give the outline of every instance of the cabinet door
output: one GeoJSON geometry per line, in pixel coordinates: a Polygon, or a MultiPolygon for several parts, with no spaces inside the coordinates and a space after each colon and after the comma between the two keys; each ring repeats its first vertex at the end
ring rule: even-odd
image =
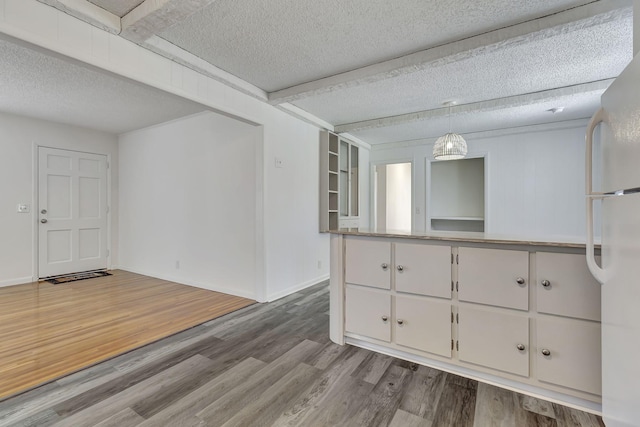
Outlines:
{"type": "Polygon", "coordinates": [[[436,354],[447,357],[451,357],[451,307],[450,302],[434,301],[403,296],[395,297],[396,316],[395,333],[396,344],[436,354]]]}
{"type": "Polygon", "coordinates": [[[589,272],[584,255],[537,252],[536,256],[537,296],[537,308],[538,312],[599,321],[600,317],[601,297],[601,286],[589,272]]]}
{"type": "Polygon", "coordinates": [[[447,298],[451,298],[451,246],[443,246],[397,243],[395,247],[395,260],[396,268],[395,277],[396,291],[447,298]]]}
{"type": "Polygon", "coordinates": [[[523,316],[475,308],[464,305],[459,307],[458,342],[458,354],[461,361],[475,364],[527,377],[529,376],[529,319],[523,316]],[[519,350],[518,346],[524,346],[523,350],[519,350]]]}
{"type": "Polygon", "coordinates": [[[345,262],[345,281],[348,283],[357,284],[385,289],[390,289],[391,254],[391,243],[383,241],[374,241],[370,239],[362,239],[346,237],[345,262]]]}
{"type": "Polygon", "coordinates": [[[601,395],[601,329],[599,323],[572,319],[564,319],[545,316],[537,319],[537,360],[538,380],[598,395],[601,395]]]}
{"type": "Polygon", "coordinates": [[[383,292],[356,287],[347,286],[346,290],[345,313],[346,317],[345,322],[345,330],[352,333],[388,342],[390,342],[391,334],[391,296],[383,292]]]}
{"type": "Polygon", "coordinates": [[[528,252],[522,251],[487,249],[460,247],[459,251],[458,280],[459,286],[458,295],[460,300],[523,310],[528,310],[528,252]]]}

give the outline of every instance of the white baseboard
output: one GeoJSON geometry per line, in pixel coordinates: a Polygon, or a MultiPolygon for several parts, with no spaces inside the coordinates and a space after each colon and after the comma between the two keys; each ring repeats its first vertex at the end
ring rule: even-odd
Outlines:
{"type": "Polygon", "coordinates": [[[3,287],[16,285],[28,283],[32,283],[34,281],[32,275],[27,277],[18,278],[1,281],[0,282],[0,287],[3,287]]]}
{"type": "Polygon", "coordinates": [[[327,274],[299,284],[298,284],[281,291],[273,293],[268,295],[267,300],[269,302],[276,300],[289,295],[296,292],[307,288],[329,279],[329,274],[327,274]]]}
{"type": "Polygon", "coordinates": [[[117,269],[121,270],[169,281],[181,284],[218,292],[250,299],[256,300],[256,296],[255,292],[248,292],[241,290],[220,286],[213,283],[206,283],[196,280],[168,275],[159,274],[156,272],[146,271],[142,269],[138,269],[120,265],[117,269]]]}

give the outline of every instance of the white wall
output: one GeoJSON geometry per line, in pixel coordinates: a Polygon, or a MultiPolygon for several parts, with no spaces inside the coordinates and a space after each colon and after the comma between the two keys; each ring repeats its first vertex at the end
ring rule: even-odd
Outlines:
{"type": "Polygon", "coordinates": [[[117,139],[115,135],[13,115],[0,113],[0,282],[0,286],[31,282],[37,278],[36,266],[34,263],[37,250],[36,234],[37,220],[36,166],[37,146],[43,146],[109,155],[111,180],[111,249],[110,264],[117,264],[118,230],[118,160],[117,139]],[[17,207],[19,203],[29,204],[30,214],[17,213],[17,207]]]}
{"type": "Polygon", "coordinates": [[[120,268],[148,275],[251,298],[256,298],[256,153],[262,139],[262,129],[218,114],[205,113],[122,135],[119,139],[120,163],[120,268]]]}
{"type": "MultiPolygon", "coordinates": [[[[585,235],[584,190],[584,147],[586,119],[557,124],[466,135],[470,156],[487,154],[486,163],[488,182],[486,232],[490,233],[525,237],[583,239],[585,235]]],[[[427,159],[432,159],[433,139],[415,142],[390,144],[374,147],[371,152],[371,162],[387,162],[397,159],[413,158],[415,169],[415,201],[421,213],[416,215],[417,231],[426,230],[428,196],[426,191],[427,175],[426,167],[427,159]]]]}
{"type": "MultiPolygon", "coordinates": [[[[318,233],[318,169],[319,162],[318,129],[264,102],[235,90],[215,80],[129,42],[122,38],[101,30],[35,0],[0,0],[0,32],[125,77],[200,103],[228,115],[263,126],[262,163],[256,168],[264,171],[263,194],[257,194],[256,199],[263,197],[263,233],[258,232],[258,239],[263,238],[263,256],[256,259],[257,271],[264,271],[257,295],[258,300],[272,299],[327,278],[329,271],[329,235],[318,233]],[[277,155],[285,160],[284,168],[275,170],[274,159],[277,155]]],[[[368,203],[368,195],[360,203],[368,203]]]]}

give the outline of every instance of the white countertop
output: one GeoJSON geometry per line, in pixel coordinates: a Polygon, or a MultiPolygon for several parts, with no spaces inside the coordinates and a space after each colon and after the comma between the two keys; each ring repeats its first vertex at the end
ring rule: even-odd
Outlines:
{"type": "Polygon", "coordinates": [[[444,231],[412,232],[392,230],[383,230],[359,228],[331,230],[330,233],[337,234],[360,236],[401,238],[457,242],[476,243],[483,243],[516,245],[579,248],[584,249],[586,245],[584,240],[561,236],[543,237],[530,237],[526,236],[493,234],[478,232],[456,232],[444,231]]]}

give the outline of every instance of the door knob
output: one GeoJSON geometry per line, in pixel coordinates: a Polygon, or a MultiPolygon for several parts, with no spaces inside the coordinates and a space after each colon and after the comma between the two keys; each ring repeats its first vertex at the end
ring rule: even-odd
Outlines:
{"type": "Polygon", "coordinates": [[[386,271],[388,268],[388,264],[386,263],[382,263],[381,266],[382,269],[386,271]]]}
{"type": "Polygon", "coordinates": [[[521,277],[518,277],[516,280],[517,284],[521,285],[525,284],[525,279],[521,277]]]}
{"type": "Polygon", "coordinates": [[[525,349],[525,345],[520,343],[517,345],[517,349],[520,351],[524,351],[525,349]]]}
{"type": "Polygon", "coordinates": [[[549,288],[551,285],[550,281],[545,279],[541,281],[541,285],[546,288],[549,288]]]}
{"type": "Polygon", "coordinates": [[[46,209],[42,209],[41,212],[41,214],[46,214],[47,212],[47,210],[46,209]]]}
{"type": "Polygon", "coordinates": [[[381,318],[383,322],[386,322],[388,320],[388,316],[384,315],[381,317],[381,318]]]}
{"type": "Polygon", "coordinates": [[[47,219],[42,218],[40,222],[43,223],[43,224],[48,222],[47,219]]]}
{"type": "Polygon", "coordinates": [[[405,269],[404,268],[402,265],[398,265],[397,268],[398,271],[401,272],[405,269]]]}
{"type": "Polygon", "coordinates": [[[542,355],[546,356],[550,356],[551,353],[550,350],[546,349],[542,349],[541,354],[542,352],[542,355]]]}
{"type": "Polygon", "coordinates": [[[397,321],[398,325],[402,325],[404,324],[404,320],[400,319],[397,319],[397,321]]]}

